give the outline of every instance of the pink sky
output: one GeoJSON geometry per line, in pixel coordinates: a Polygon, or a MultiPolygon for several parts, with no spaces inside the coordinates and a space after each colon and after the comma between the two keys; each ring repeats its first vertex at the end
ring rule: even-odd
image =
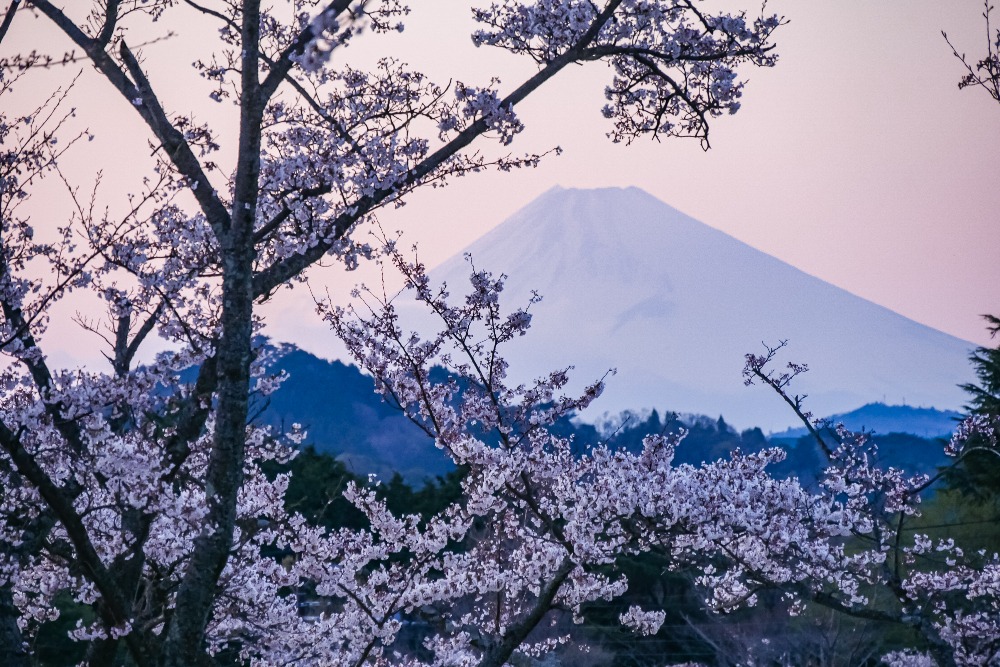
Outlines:
{"type": "MultiPolygon", "coordinates": [[[[609,70],[599,63],[565,72],[518,109],[528,128],[511,147],[516,152],[540,151],[559,144],[565,152],[534,169],[512,174],[486,174],[460,179],[447,188],[418,194],[403,209],[380,216],[387,227],[404,229],[430,265],[445,260],[553,185],[568,187],[637,186],[694,217],[821,278],[921,322],[982,345],[989,341],[978,314],[1000,312],[999,226],[1000,218],[1000,106],[980,90],[956,90],[962,70],[939,33],[944,28],[958,47],[976,58],[986,49],[982,2],[975,0],[777,0],[767,6],[790,21],[775,36],[782,59],[774,70],[752,71],[741,113],[715,121],[709,153],[692,141],[640,142],[629,147],[611,144],[603,135],[609,127],[599,113],[609,70]]],[[[450,78],[474,84],[499,74],[507,90],[533,71],[532,63],[495,51],[471,46],[467,4],[457,0],[415,3],[404,34],[359,43],[334,57],[357,65],[385,55],[399,56],[443,83],[450,78]]],[[[126,181],[149,150],[132,111],[93,74],[84,73],[74,101],[99,139],[78,151],[68,163],[84,185],[98,162],[106,168],[106,182],[126,181]],[[131,152],[108,159],[119,147],[131,152]]],[[[146,47],[146,64],[168,110],[206,109],[202,117],[223,125],[232,108],[202,103],[201,90],[183,39],[146,47]]],[[[25,15],[0,48],[0,55],[45,41],[56,54],[69,48],[25,15]]],[[[37,93],[66,75],[42,72],[23,93],[37,93]]],[[[201,18],[178,7],[156,29],[188,30],[189,24],[173,25],[170,17],[201,18]]],[[[313,271],[316,286],[349,287],[339,276],[313,271]]],[[[314,328],[310,326],[276,327],[278,338],[314,328]]],[[[211,25],[192,40],[202,45],[214,34],[211,25]]],[[[307,307],[308,295],[303,292],[288,307],[307,307]]],[[[740,0],[712,1],[713,5],[738,7],[740,0]]]]}
{"type": "MultiPolygon", "coordinates": [[[[926,324],[982,345],[989,341],[979,314],[1000,312],[1000,106],[982,90],[957,90],[962,69],[939,32],[944,29],[959,48],[974,57],[986,51],[982,1],[868,0],[789,0],[767,3],[769,9],[790,19],[776,37],[782,61],[772,70],[752,72],[741,112],[715,122],[709,153],[690,141],[641,142],[625,148],[603,138],[607,127],[599,112],[607,69],[599,64],[569,72],[529,101],[520,112],[529,130],[513,147],[525,150],[560,144],[566,152],[528,173],[461,180],[447,190],[431,193],[402,210],[398,219],[426,221],[404,229],[420,240],[427,261],[443,260],[554,184],[567,187],[638,186],[676,208],[823,279],[926,324]]],[[[498,70],[516,59],[469,48],[456,77],[473,76],[486,58],[498,70]]],[[[443,50],[417,51],[407,56],[442,74],[457,68],[443,50]]],[[[410,38],[424,25],[419,10],[411,22],[410,38]]],[[[462,3],[442,2],[437,20],[462,3]]],[[[449,31],[461,37],[468,29],[449,31]]]]}

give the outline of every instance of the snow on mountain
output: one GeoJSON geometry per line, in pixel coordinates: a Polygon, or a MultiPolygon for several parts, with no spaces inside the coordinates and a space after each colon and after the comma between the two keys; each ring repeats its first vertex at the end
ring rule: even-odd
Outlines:
{"type": "Polygon", "coordinates": [[[785,428],[796,421],[778,397],[762,387],[745,387],[741,375],[744,353],[762,351],[762,342],[790,341],[782,361],[806,362],[812,370],[796,382],[795,391],[808,394],[807,407],[815,414],[840,413],[874,401],[957,409],[965,398],[956,385],[974,379],[967,359],[971,344],[918,323],[818,279],[679,212],[637,188],[585,190],[553,188],[432,272],[432,281],[446,280],[453,295],[460,296],[468,286],[469,267],[463,255],[470,252],[476,268],[507,274],[506,305],[511,309],[526,302],[533,289],[544,297],[533,309],[533,329],[508,349],[512,378],[523,381],[555,368],[574,365],[578,386],[617,368],[593,414],[643,408],[720,415],[739,427],[785,428]]]}

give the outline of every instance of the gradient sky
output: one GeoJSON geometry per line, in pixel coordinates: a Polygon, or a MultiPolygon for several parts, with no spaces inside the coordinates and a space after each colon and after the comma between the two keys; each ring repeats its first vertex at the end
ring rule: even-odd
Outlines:
{"type": "MultiPolygon", "coordinates": [[[[989,341],[979,314],[1000,311],[1000,105],[981,90],[957,90],[963,70],[940,34],[945,29],[958,48],[975,57],[986,51],[983,3],[976,0],[808,0],[769,1],[768,9],[789,19],[775,36],[782,59],[774,69],[750,72],[743,108],[736,116],[717,119],[712,130],[712,149],[705,154],[694,141],[638,142],[627,148],[604,139],[608,126],[599,114],[609,70],[601,64],[576,69],[548,85],[519,111],[529,129],[513,147],[526,149],[558,144],[566,151],[534,170],[516,175],[465,179],[445,191],[429,193],[401,211],[400,219],[428,221],[406,230],[422,241],[423,255],[430,264],[446,257],[553,185],[569,187],[639,186],[672,206],[812,274],[923,323],[983,345],[989,341]]],[[[431,54],[417,48],[409,57],[445,74],[458,61],[470,78],[487,59],[506,81],[517,81],[506,70],[515,59],[468,48],[469,59],[452,59],[439,47],[431,54]]],[[[458,2],[439,2],[427,25],[460,15],[458,2]]],[[[411,39],[426,26],[420,10],[410,22],[411,39]]],[[[467,30],[454,29],[456,50],[467,30]]]]}
{"type": "MultiPolygon", "coordinates": [[[[977,0],[771,0],[768,9],[789,19],[776,35],[781,61],[773,70],[751,71],[741,112],[713,123],[711,151],[703,152],[696,142],[674,140],[617,145],[604,138],[609,126],[599,113],[610,71],[600,62],[562,73],[517,110],[528,127],[512,146],[514,152],[542,151],[559,144],[565,153],[545,160],[539,168],[511,174],[481,174],[457,180],[450,187],[416,194],[405,208],[380,215],[385,227],[405,229],[407,239],[420,242],[422,259],[431,265],[442,262],[553,185],[568,187],[637,186],[690,215],[821,278],[918,321],[982,345],[989,341],[978,314],[1000,312],[1000,238],[1000,106],[982,91],[956,89],[963,70],[939,32],[946,30],[958,48],[977,58],[987,47],[982,3],[977,0]]],[[[507,91],[534,70],[531,63],[499,51],[472,47],[468,4],[455,0],[416,1],[404,33],[356,44],[333,58],[359,65],[385,55],[397,56],[442,82],[453,79],[476,85],[497,74],[507,91]]],[[[106,184],[134,175],[143,155],[148,156],[143,130],[126,106],[95,74],[84,71],[73,100],[99,138],[70,156],[69,168],[85,185],[96,164],[104,165],[106,184]]],[[[214,25],[204,31],[144,48],[146,64],[168,110],[202,109],[199,85],[185,45],[210,42],[214,25]]],[[[69,47],[45,29],[43,22],[24,16],[0,48],[0,55],[45,43],[60,54],[69,47]]],[[[317,327],[293,317],[272,331],[278,338],[308,338],[317,327]]],[[[319,269],[311,274],[317,288],[337,291],[355,281],[319,269]]],[[[232,108],[208,105],[202,115],[231,137],[234,126],[225,127],[232,108]]],[[[65,78],[65,74],[39,72],[22,93],[36,94],[65,78]]],[[[189,30],[190,23],[172,25],[170,16],[201,18],[177,8],[154,29],[189,30]]],[[[309,296],[303,291],[278,309],[287,313],[309,307],[309,296]]],[[[712,0],[711,5],[739,7],[741,0],[712,0]]],[[[51,194],[35,204],[44,213],[51,194]]]]}

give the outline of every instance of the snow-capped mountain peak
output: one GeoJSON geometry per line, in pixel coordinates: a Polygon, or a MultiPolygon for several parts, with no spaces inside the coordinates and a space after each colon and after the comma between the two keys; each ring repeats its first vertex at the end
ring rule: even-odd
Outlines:
{"type": "Polygon", "coordinates": [[[783,361],[807,362],[812,370],[797,382],[796,392],[810,394],[806,406],[816,414],[843,412],[875,400],[949,409],[959,407],[965,398],[956,385],[973,377],[967,358],[973,345],[913,321],[816,278],[677,211],[638,188],[585,190],[553,188],[430,273],[433,281],[445,280],[455,296],[466,288],[469,268],[463,254],[470,253],[476,268],[507,274],[506,303],[511,309],[527,302],[532,289],[544,296],[535,306],[532,331],[508,351],[513,377],[525,380],[554,368],[573,365],[580,385],[616,367],[618,372],[595,407],[598,412],[655,407],[661,410],[724,415],[731,424],[776,429],[793,424],[794,418],[778,397],[759,387],[744,387],[741,375],[744,354],[787,339],[790,343],[783,361]]]}

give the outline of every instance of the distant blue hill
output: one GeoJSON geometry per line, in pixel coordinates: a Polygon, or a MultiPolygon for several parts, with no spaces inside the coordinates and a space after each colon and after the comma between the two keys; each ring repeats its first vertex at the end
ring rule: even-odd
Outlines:
{"type": "Polygon", "coordinates": [[[289,375],[277,391],[265,398],[256,397],[251,412],[257,414],[256,421],[286,431],[295,423],[301,424],[307,434],[305,444],[336,457],[345,463],[350,471],[359,475],[374,473],[386,479],[395,471],[414,483],[443,474],[454,467],[450,460],[435,446],[430,438],[375,392],[374,381],[355,366],[319,358],[292,346],[271,369],[272,374],[283,371],[289,375]]]}
{"type": "MultiPolygon", "coordinates": [[[[398,471],[407,482],[419,484],[454,469],[451,461],[426,434],[375,393],[373,380],[353,365],[324,360],[291,346],[270,370],[289,374],[284,384],[268,398],[256,397],[252,409],[257,421],[285,431],[297,422],[307,430],[306,444],[337,457],[356,475],[375,473],[385,480],[398,471]]],[[[669,432],[682,425],[689,433],[677,451],[677,462],[694,464],[726,456],[734,449],[757,452],[769,443],[759,428],[736,431],[723,420],[694,415],[680,418],[666,414],[661,418],[655,410],[651,414],[633,415],[611,434],[601,433],[592,425],[564,420],[554,430],[563,436],[572,436],[581,447],[598,441],[637,452],[645,434],[669,432]]],[[[873,404],[831,419],[844,421],[850,428],[877,431],[881,462],[916,472],[931,472],[945,461],[942,444],[928,439],[949,434],[959,413],[904,406],[873,404]]],[[[822,455],[801,428],[770,436],[771,443],[787,447],[788,459],[774,469],[777,475],[795,475],[807,481],[823,466],[822,455]]]]}
{"type": "MultiPolygon", "coordinates": [[[[949,437],[954,430],[957,422],[962,416],[956,411],[900,405],[888,405],[881,403],[869,403],[853,411],[829,416],[828,420],[833,424],[843,423],[847,428],[856,431],[864,430],[883,435],[893,433],[902,433],[914,435],[924,438],[940,438],[949,437]]],[[[772,439],[798,438],[807,434],[807,430],[803,427],[791,429],[770,435],[772,439]]]]}
{"type": "MultiPolygon", "coordinates": [[[[257,414],[256,421],[286,431],[294,424],[300,424],[306,431],[305,445],[311,445],[318,451],[330,454],[345,463],[350,471],[357,475],[376,474],[385,479],[398,472],[409,483],[417,483],[443,475],[454,469],[454,464],[424,431],[415,425],[396,408],[376,393],[373,379],[351,364],[325,360],[289,345],[287,350],[270,369],[271,373],[285,372],[288,376],[278,389],[267,398],[257,397],[251,413],[257,414]]],[[[583,436],[588,443],[598,441],[593,427],[585,425],[576,426],[565,418],[552,430],[566,436],[573,434],[583,436]]],[[[432,380],[444,382],[446,371],[436,367],[431,373],[432,380]]]]}

